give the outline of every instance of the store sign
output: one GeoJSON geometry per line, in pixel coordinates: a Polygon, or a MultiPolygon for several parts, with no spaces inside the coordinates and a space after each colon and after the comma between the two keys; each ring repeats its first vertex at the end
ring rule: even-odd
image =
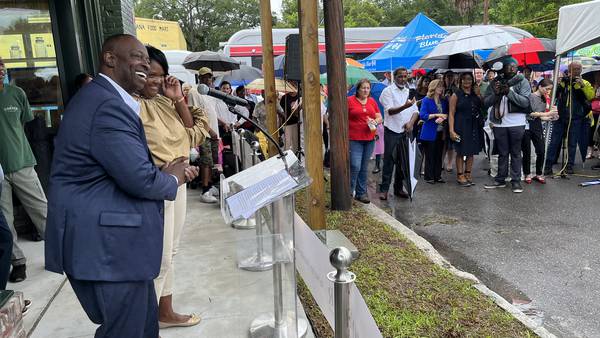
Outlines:
{"type": "Polygon", "coordinates": [[[136,26],[136,34],[138,39],[145,44],[149,44],[157,48],[164,50],[186,50],[187,46],[181,29],[178,23],[173,21],[156,20],[141,18],[135,18],[136,26]]]}
{"type": "MultiPolygon", "coordinates": [[[[331,327],[334,328],[334,284],[327,279],[327,274],[335,269],[330,265],[329,258],[329,251],[326,246],[298,215],[295,215],[295,249],[296,267],[301,276],[328,322],[331,327]]],[[[352,284],[350,291],[350,337],[355,338],[378,338],[382,337],[378,327],[373,318],[363,298],[355,284],[352,284]]]]}

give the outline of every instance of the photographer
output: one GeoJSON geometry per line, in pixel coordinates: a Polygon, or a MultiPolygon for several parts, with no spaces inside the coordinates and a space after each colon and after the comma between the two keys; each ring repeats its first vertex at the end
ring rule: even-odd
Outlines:
{"type": "Polygon", "coordinates": [[[568,155],[566,169],[567,174],[574,174],[573,166],[575,158],[576,150],[578,143],[583,159],[585,159],[588,143],[588,134],[590,127],[590,120],[587,116],[591,109],[590,103],[595,94],[593,86],[587,81],[581,78],[582,68],[582,64],[575,61],[570,64],[568,68],[568,72],[561,80],[558,85],[556,94],[559,116],[558,120],[553,123],[546,161],[545,168],[545,175],[552,175],[552,165],[557,159],[565,132],[568,130],[568,155]]]}
{"type": "Polygon", "coordinates": [[[509,154],[511,162],[511,168],[510,172],[512,189],[513,193],[521,193],[523,189],[520,183],[522,159],[521,146],[526,124],[526,115],[529,111],[529,96],[531,92],[530,84],[522,74],[517,74],[517,61],[511,58],[504,61],[502,70],[496,79],[492,80],[486,91],[484,99],[484,108],[489,110],[490,120],[493,124],[493,130],[495,141],[499,155],[498,160],[498,173],[495,178],[495,183],[487,184],[483,188],[490,189],[501,188],[505,187],[508,173],[509,154]]]}

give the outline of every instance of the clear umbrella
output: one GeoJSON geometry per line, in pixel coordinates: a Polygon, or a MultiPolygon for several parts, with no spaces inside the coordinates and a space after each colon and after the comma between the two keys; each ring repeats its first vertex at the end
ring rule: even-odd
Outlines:
{"type": "Polygon", "coordinates": [[[518,39],[506,31],[498,27],[485,25],[476,25],[464,29],[451,34],[442,40],[425,58],[430,58],[442,56],[451,55],[485,49],[493,49],[500,46],[516,43],[518,43],[518,39]]]}

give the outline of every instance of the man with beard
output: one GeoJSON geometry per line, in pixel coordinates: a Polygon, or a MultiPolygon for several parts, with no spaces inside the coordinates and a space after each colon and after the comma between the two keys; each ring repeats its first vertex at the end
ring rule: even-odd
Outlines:
{"type": "Polygon", "coordinates": [[[185,158],[178,158],[159,169],[153,163],[139,115],[141,106],[130,95],[143,89],[149,72],[149,56],[143,44],[131,35],[116,35],[107,39],[102,48],[99,75],[76,94],[67,106],[56,141],[56,148],[51,172],[45,254],[47,270],[58,273],[65,272],[81,305],[92,322],[99,324],[95,337],[158,338],[158,307],[153,281],[159,274],[163,242],[163,200],[175,200],[178,187],[199,174],[197,168],[189,167],[185,158]]]}

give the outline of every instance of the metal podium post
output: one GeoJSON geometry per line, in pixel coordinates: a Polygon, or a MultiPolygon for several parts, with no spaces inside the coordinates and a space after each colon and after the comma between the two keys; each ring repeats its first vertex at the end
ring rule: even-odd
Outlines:
{"type": "Polygon", "coordinates": [[[274,258],[273,273],[274,301],[274,313],[260,315],[251,323],[250,334],[252,338],[261,338],[272,337],[276,338],[299,337],[304,337],[308,330],[308,322],[304,319],[296,317],[296,310],[287,312],[284,311],[283,286],[283,272],[285,263],[282,259],[280,251],[288,249],[281,247],[282,243],[278,235],[282,234],[282,225],[293,221],[288,218],[293,216],[286,209],[286,200],[293,200],[293,196],[288,196],[273,202],[272,207],[273,229],[273,254],[274,258]]]}
{"type": "MultiPolygon", "coordinates": [[[[235,229],[245,230],[254,229],[257,225],[257,220],[255,216],[250,217],[250,218],[233,222],[232,225],[235,229]]],[[[240,128],[237,131],[240,136],[239,141],[240,156],[241,166],[241,171],[247,169],[247,165],[245,155],[245,149],[246,139],[244,136],[244,129],[240,128]]],[[[237,164],[237,159],[236,162],[237,164]]]]}
{"type": "Polygon", "coordinates": [[[356,277],[355,274],[347,270],[354,259],[350,250],[344,247],[340,247],[333,249],[330,253],[330,264],[335,267],[337,271],[328,272],[328,279],[334,283],[334,313],[335,321],[334,326],[335,338],[345,338],[350,337],[350,308],[349,304],[350,294],[350,288],[356,277]]]}
{"type": "MultiPolygon", "coordinates": [[[[264,210],[260,209],[255,215],[256,223],[257,250],[255,255],[243,260],[238,264],[239,268],[249,271],[265,271],[271,269],[273,266],[273,257],[264,251],[263,225],[268,221],[265,217],[263,213],[264,210]]],[[[254,140],[250,146],[253,151],[252,158],[252,165],[256,165],[259,161],[259,155],[258,151],[260,147],[260,143],[254,140]]]]}

